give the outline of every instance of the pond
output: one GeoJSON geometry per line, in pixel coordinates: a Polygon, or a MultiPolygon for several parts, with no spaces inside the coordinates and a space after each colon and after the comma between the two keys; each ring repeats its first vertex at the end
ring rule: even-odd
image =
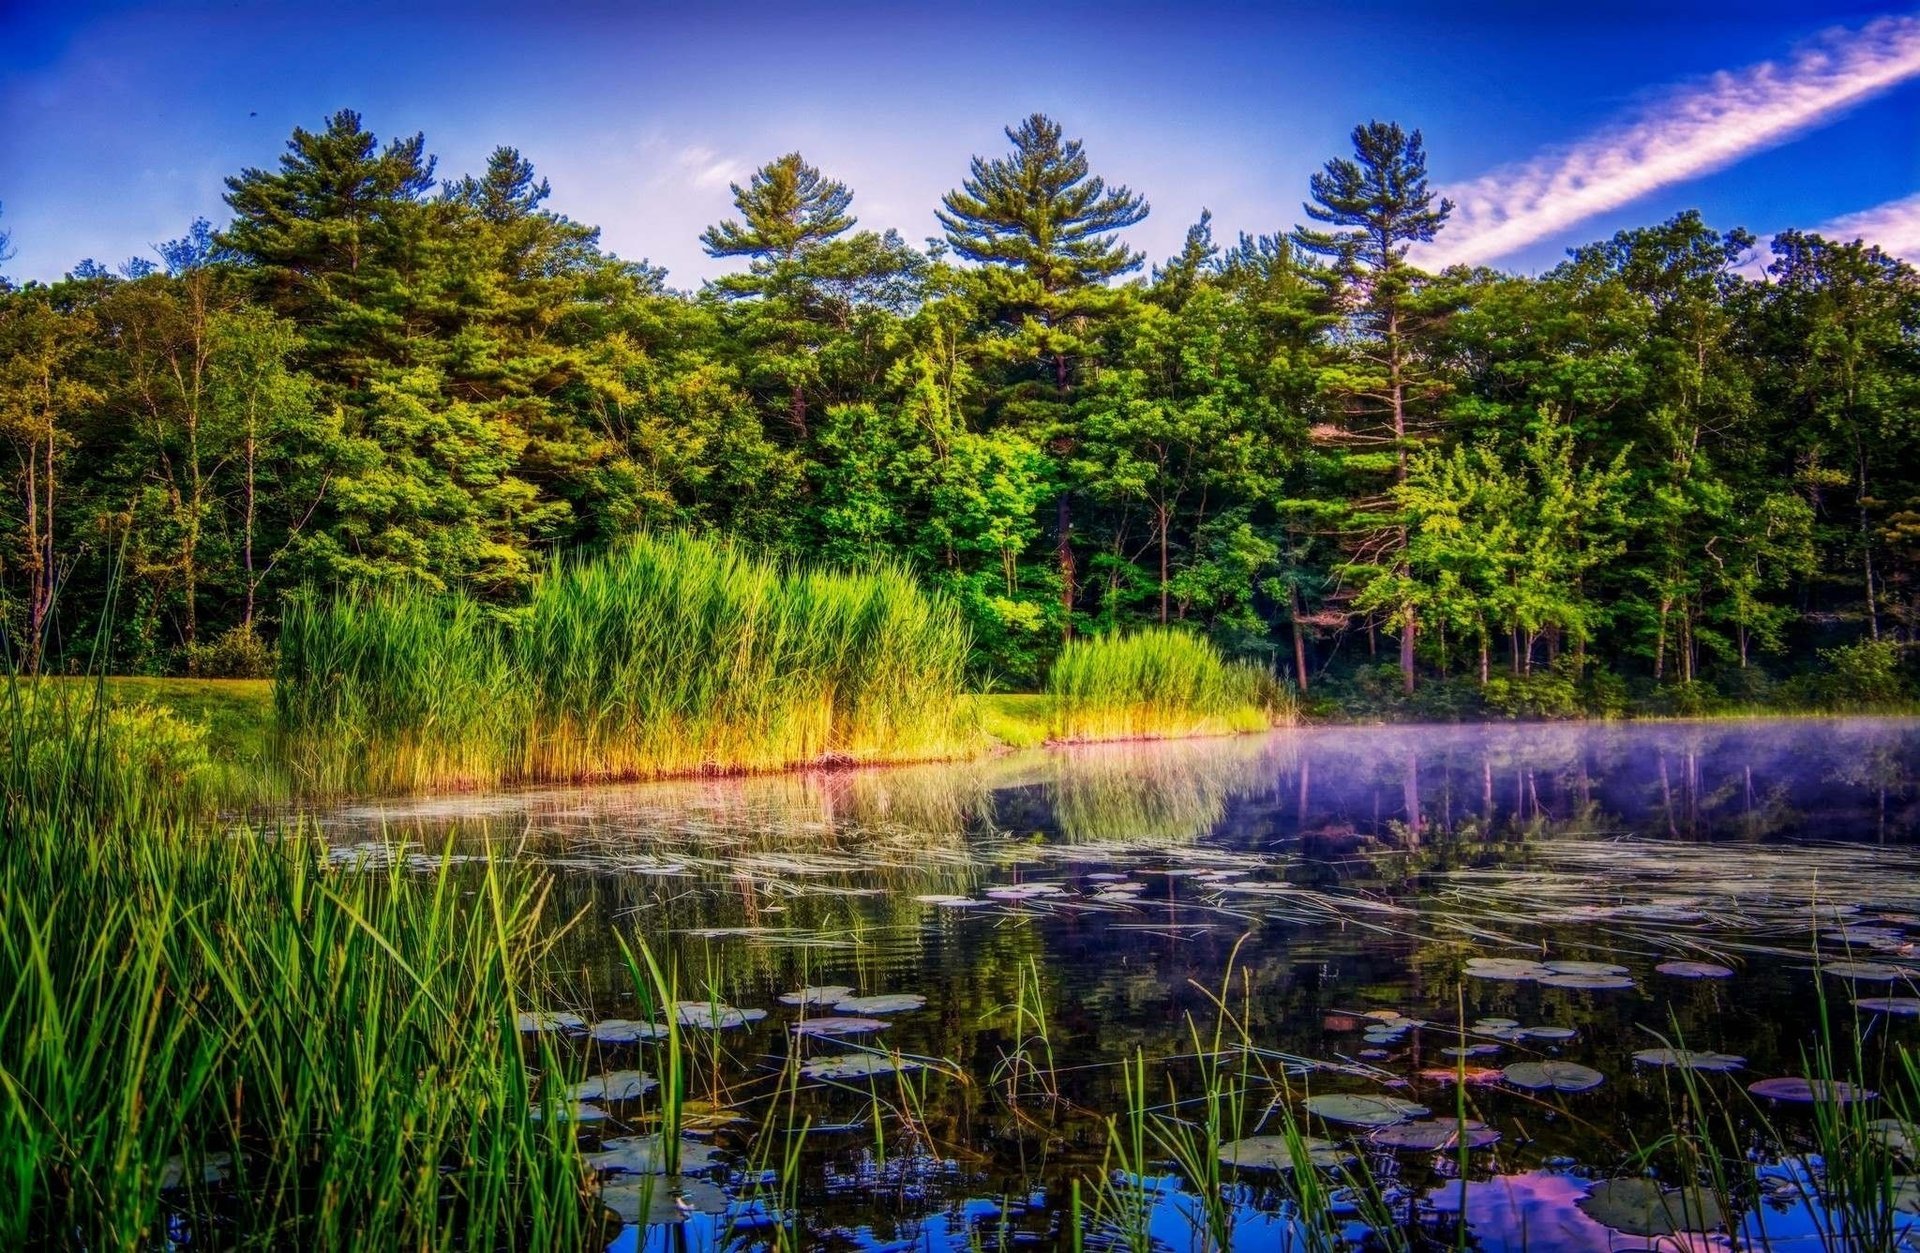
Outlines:
{"type": "MultiPolygon", "coordinates": [[[[614,1248],[756,1247],[785,1216],[804,1247],[1445,1248],[1835,1247],[1811,1105],[1747,1092],[1754,1082],[1809,1076],[1825,1013],[1850,1073],[1873,1081],[1920,1034],[1920,724],[1885,719],[1767,722],[1302,729],[1259,737],[1041,751],[963,764],[355,804],[320,816],[337,859],[535,858],[553,869],[553,916],[575,920],[555,949],[557,993],[524,1017],[530,1052],[556,1071],[554,1116],[573,1116],[609,1174],[606,1201],[628,1221],[614,1248]],[[660,1175],[664,996],[677,997],[687,1078],[678,1176],[660,1175]],[[1702,1191],[1715,1152],[1676,1132],[1687,1109],[1701,1110],[1745,1175],[1702,1191]],[[625,953],[644,940],[673,988],[637,981],[625,953]]],[[[1874,1116],[1911,1117],[1886,1095],[1874,1116]]]]}

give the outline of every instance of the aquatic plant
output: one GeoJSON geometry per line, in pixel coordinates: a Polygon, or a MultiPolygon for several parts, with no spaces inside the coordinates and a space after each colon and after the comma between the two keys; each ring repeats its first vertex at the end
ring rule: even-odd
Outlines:
{"type": "Polygon", "coordinates": [[[1256,731],[1294,720],[1292,694],[1266,671],[1250,662],[1227,660],[1211,642],[1192,632],[1165,627],[1134,632],[1075,639],[1064,648],[1048,673],[1045,692],[1053,699],[1052,736],[1059,740],[1143,738],[1256,731]]]}
{"type": "Polygon", "coordinates": [[[674,532],[636,537],[600,559],[562,563],[535,585],[528,604],[506,615],[492,613],[465,595],[412,587],[294,600],[283,627],[276,684],[276,718],[304,787],[322,793],[365,788],[408,790],[517,781],[634,778],[683,773],[774,769],[809,763],[894,761],[954,755],[974,742],[960,702],[969,638],[958,609],[898,567],[881,565],[857,573],[785,568],[750,556],[730,543],[674,532]]]}

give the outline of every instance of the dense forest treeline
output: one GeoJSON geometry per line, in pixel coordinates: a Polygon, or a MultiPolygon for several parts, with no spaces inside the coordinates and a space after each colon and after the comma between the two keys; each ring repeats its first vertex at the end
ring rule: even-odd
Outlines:
{"type": "Polygon", "coordinates": [[[118,670],[240,674],[260,668],[290,589],[409,582],[461,586],[511,615],[554,555],[597,550],[643,528],[713,529],[763,551],[830,563],[901,560],[960,603],[975,638],[974,670],[1006,686],[1034,685],[1069,636],[1161,621],[1193,624],[1235,654],[1262,659],[1309,690],[1435,710],[1456,699],[1519,709],[1765,696],[1777,679],[1821,673],[1863,699],[1895,689],[1920,613],[1920,274],[1874,247],[1788,231],[1768,242],[1764,278],[1749,277],[1756,238],[1685,214],[1584,247],[1535,278],[1483,268],[1417,269],[1418,248],[1445,230],[1450,206],[1429,188],[1420,133],[1369,122],[1306,188],[1305,227],[1221,241],[1204,214],[1177,255],[1153,265],[1125,242],[1147,201],[1095,175],[1080,145],[1039,114],[1008,129],[1008,151],[975,159],[939,208],[943,236],[920,246],[860,227],[853,191],[791,153],[757,171],[701,242],[745,267],[692,293],[602,247],[596,230],[546,209],[549,186],[517,151],[500,148],[481,173],[442,181],[420,135],[381,143],[348,111],[294,134],[277,166],[228,178],[226,227],[199,222],[150,261],[80,265],[60,283],[0,284],[0,427],[11,453],[0,517],[0,615],[16,659],[67,669],[107,623],[118,670]]]}

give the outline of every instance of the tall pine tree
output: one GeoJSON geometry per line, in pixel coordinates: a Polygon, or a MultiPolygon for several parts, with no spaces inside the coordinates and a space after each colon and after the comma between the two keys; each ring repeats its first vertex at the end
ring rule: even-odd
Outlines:
{"type": "MultiPolygon", "coordinates": [[[[1032,379],[1015,380],[1009,414],[1041,429],[1040,433],[1063,464],[1075,445],[1068,412],[1076,364],[1091,351],[1094,325],[1123,298],[1104,284],[1141,268],[1145,257],[1113,236],[1147,218],[1149,203],[1123,185],[1111,186],[1092,173],[1080,140],[1067,140],[1059,123],[1038,112],[1005,132],[1013,147],[1008,155],[992,159],[976,156],[961,187],[946,194],[937,215],[952,251],[987,270],[985,301],[1012,334],[1013,357],[1044,367],[1053,396],[1034,404],[1032,379]]],[[[1064,633],[1071,635],[1075,587],[1070,498],[1063,466],[1056,502],[1056,555],[1062,586],[1064,633]]]]}

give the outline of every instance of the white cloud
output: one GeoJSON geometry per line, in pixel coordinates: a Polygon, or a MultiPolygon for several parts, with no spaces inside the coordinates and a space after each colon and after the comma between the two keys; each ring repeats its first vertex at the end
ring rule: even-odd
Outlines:
{"type": "Polygon", "coordinates": [[[1907,197],[1834,219],[1814,229],[1813,233],[1836,241],[1849,242],[1858,239],[1909,261],[1920,263],[1920,192],[1907,197]]]}
{"type": "Polygon", "coordinates": [[[675,156],[674,164],[680,176],[696,188],[723,187],[740,180],[746,172],[744,163],[719,153],[710,147],[695,145],[683,148],[675,156]]]}
{"type": "Polygon", "coordinates": [[[1920,15],[1881,18],[1856,30],[1833,31],[1804,46],[1787,59],[1719,73],[1698,84],[1674,91],[1636,115],[1575,143],[1441,191],[1457,204],[1454,216],[1437,242],[1416,259],[1428,267],[1490,261],[1669,184],[1686,181],[1767,148],[1920,74],[1920,15]]]}

